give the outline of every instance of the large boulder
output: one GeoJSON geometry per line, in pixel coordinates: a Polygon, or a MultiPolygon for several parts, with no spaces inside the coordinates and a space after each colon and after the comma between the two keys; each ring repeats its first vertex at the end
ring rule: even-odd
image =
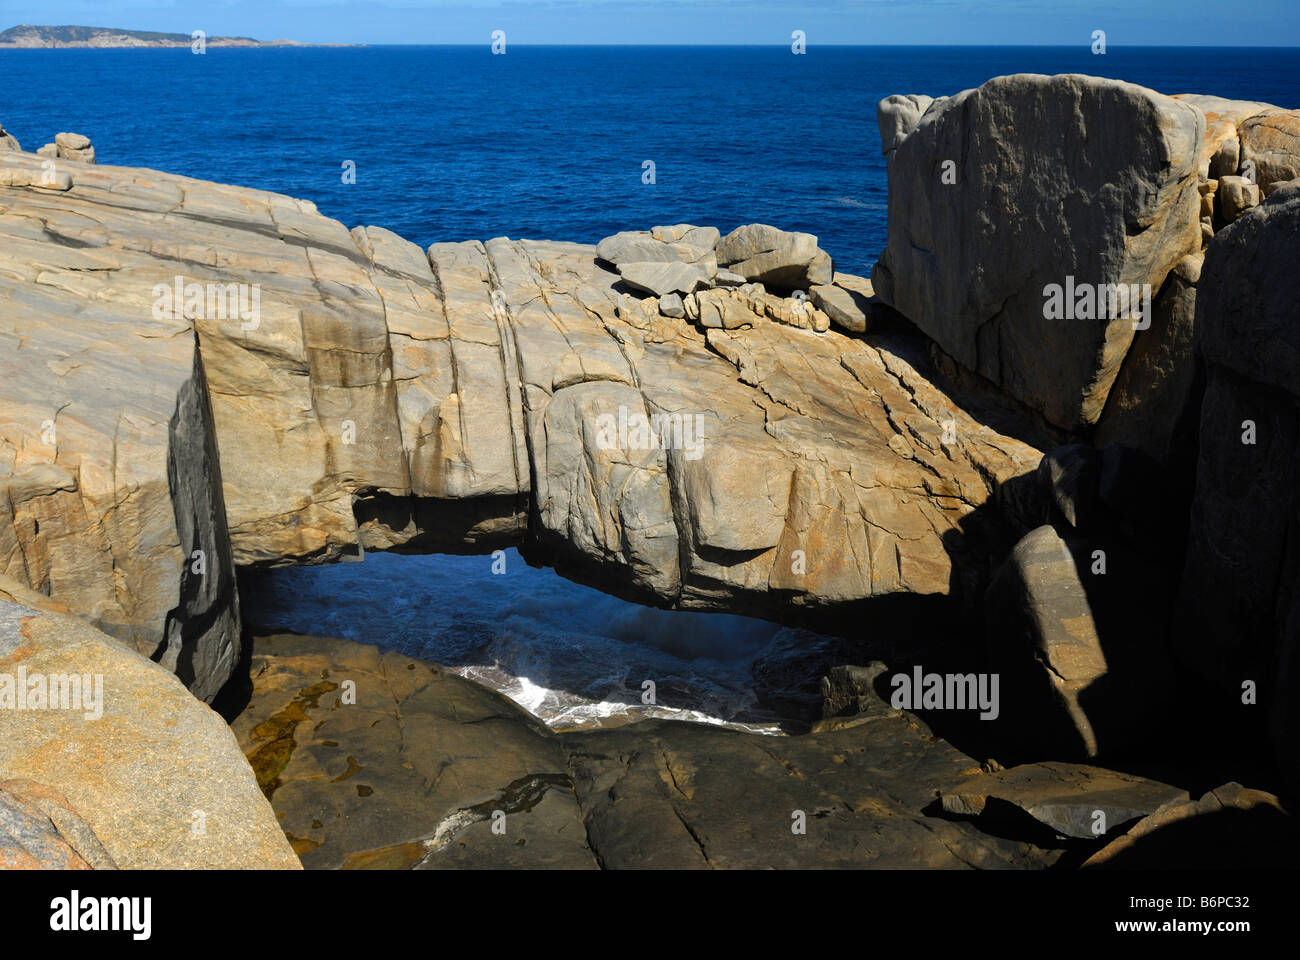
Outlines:
{"type": "Polygon", "coordinates": [[[1109,394],[1093,440],[1099,445],[1119,442],[1142,450],[1157,461],[1180,469],[1194,447],[1195,423],[1187,423],[1195,394],[1195,362],[1193,345],[1196,295],[1204,255],[1197,253],[1185,257],[1176,264],[1153,303],[1150,327],[1137,332],[1109,394]]]}
{"type": "Polygon", "coordinates": [[[1300,177],[1300,110],[1262,112],[1241,124],[1241,148],[1242,162],[1251,161],[1254,165],[1255,181],[1266,196],[1278,185],[1300,177]]]}
{"type": "Polygon", "coordinates": [[[1181,590],[1177,651],[1186,664],[1218,687],[1223,705],[1246,717],[1267,713],[1279,759],[1294,785],[1300,781],[1295,749],[1300,732],[1300,554],[1293,548],[1300,531],[1300,274],[1296,269],[1296,252],[1300,247],[1300,184],[1277,189],[1263,203],[1217,235],[1207,252],[1196,304],[1196,344],[1206,368],[1206,390],[1201,406],[1198,464],[1181,590]]]}
{"type": "Polygon", "coordinates": [[[1002,677],[1003,702],[998,729],[1012,750],[1023,756],[1078,759],[1120,755],[1133,749],[1132,730],[1152,727],[1172,693],[1172,678],[1162,659],[1166,599],[1169,592],[1153,562],[1098,532],[1095,521],[1089,531],[1071,531],[1067,538],[1049,523],[1032,531],[1019,542],[990,585],[986,599],[987,625],[992,661],[1002,677]]]}
{"type": "Polygon", "coordinates": [[[254,689],[248,709],[235,721],[234,730],[286,835],[308,869],[433,869],[485,867],[593,868],[598,864],[589,849],[560,743],[543,724],[507,698],[439,666],[361,644],[316,637],[278,636],[257,639],[252,666],[254,689]]]}
{"type": "Polygon", "coordinates": [[[832,282],[833,272],[831,257],[818,247],[818,238],[812,234],[785,231],[766,224],[748,224],[737,228],[718,241],[716,252],[719,265],[752,281],[761,282],[764,286],[784,291],[803,290],[814,284],[826,285],[832,282]]]}
{"type": "Polygon", "coordinates": [[[1203,180],[1238,174],[1241,164],[1241,128],[1245,121],[1259,114],[1280,112],[1281,108],[1262,102],[1233,100],[1210,95],[1188,94],[1176,94],[1173,98],[1192,105],[1203,112],[1206,119],[1206,136],[1202,146],[1200,175],[1203,180]]]}
{"type": "Polygon", "coordinates": [[[879,306],[879,299],[875,295],[869,280],[837,272],[831,284],[813,285],[809,291],[811,302],[826,314],[831,322],[848,332],[861,333],[869,329],[874,318],[874,312],[879,306]]]}
{"type": "Polygon", "coordinates": [[[707,272],[701,265],[681,262],[648,261],[628,263],[620,267],[620,274],[629,286],[652,295],[661,297],[671,294],[688,294],[702,287],[708,286],[709,277],[707,272]]]}
{"type": "Polygon", "coordinates": [[[716,228],[678,224],[670,226],[658,226],[649,231],[625,231],[605,238],[597,246],[597,257],[615,266],[627,284],[637,290],[659,297],[674,294],[688,294],[700,288],[711,286],[719,268],[713,251],[721,233],[716,228]]]}
{"type": "Polygon", "coordinates": [[[0,125],[0,150],[17,151],[21,151],[21,147],[18,141],[0,125]]]}
{"type": "Polygon", "coordinates": [[[1077,839],[1096,840],[1169,804],[1189,801],[1188,794],[1177,787],[1129,774],[1086,765],[1070,763],[1043,763],[1022,765],[973,777],[940,791],[942,809],[949,815],[979,817],[992,821],[1000,816],[1014,824],[1012,809],[1031,818],[1058,834],[1077,839]]]}
{"type": "Polygon", "coordinates": [[[887,96],[877,104],[877,119],[882,145],[882,153],[890,159],[898,146],[913,130],[935,99],[926,95],[907,94],[887,96]]]}
{"type": "Polygon", "coordinates": [[[1005,685],[1011,702],[1002,709],[1011,722],[1035,733],[1037,741],[1050,756],[1095,757],[1101,751],[1092,719],[1080,704],[1080,694],[1107,675],[1109,668],[1083,583],[1087,568],[1080,572],[1075,554],[1086,560],[1083,545],[1067,543],[1050,524],[1037,528],[1020,541],[990,587],[987,603],[990,639],[994,646],[994,662],[1007,680],[1005,685]]]}
{"type": "Polygon", "coordinates": [[[1243,176],[1224,176],[1218,180],[1216,195],[1216,209],[1219,215],[1220,225],[1225,225],[1234,222],[1250,209],[1258,205],[1260,198],[1260,187],[1243,176]]]}
{"type": "Polygon", "coordinates": [[[59,159],[92,164],[96,163],[95,151],[90,139],[82,134],[62,132],[56,135],[54,143],[54,156],[59,159]]]}
{"type": "Polygon", "coordinates": [[[219,715],[191,695],[170,671],[138,655],[74,616],[35,609],[0,600],[0,812],[0,824],[24,823],[22,845],[43,865],[145,868],[298,868],[298,863],[229,728],[219,715]],[[33,809],[43,812],[55,829],[43,828],[33,809]],[[60,861],[58,838],[69,848],[60,861]],[[20,789],[2,781],[25,781],[20,789]]]}
{"type": "Polygon", "coordinates": [[[1204,115],[1194,107],[1130,83],[1076,75],[1013,75],[931,104],[908,133],[899,110],[882,110],[882,144],[897,144],[889,161],[888,243],[871,277],[877,295],[928,334],[961,364],[994,382],[1062,428],[1095,424],[1138,325],[1131,316],[1108,305],[1110,285],[1148,285],[1153,294],[1179,260],[1201,248],[1197,168],[1204,134],[1204,115]],[[1048,301],[1052,292],[1071,301],[1059,315],[1048,301]],[[1084,287],[1096,298],[1092,308],[1083,299],[1084,287]]]}

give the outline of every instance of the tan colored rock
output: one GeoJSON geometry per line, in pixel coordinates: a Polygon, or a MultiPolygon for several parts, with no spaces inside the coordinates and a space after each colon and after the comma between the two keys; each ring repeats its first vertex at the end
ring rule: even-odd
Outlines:
{"type": "Polygon", "coordinates": [[[811,285],[831,283],[833,274],[830,256],[818,247],[817,237],[811,234],[785,231],[766,224],[748,224],[737,228],[718,241],[716,249],[717,260],[719,265],[750,280],[785,290],[807,290],[811,285]]]}
{"type": "MultiPolygon", "coordinates": [[[[70,608],[104,630],[186,672],[196,695],[213,700],[238,657],[240,625],[210,405],[190,323],[183,318],[155,317],[153,287],[173,283],[175,265],[140,251],[141,239],[112,241],[113,229],[138,233],[137,216],[113,205],[99,206],[104,180],[93,167],[66,165],[61,203],[42,211],[44,164],[29,154],[7,153],[2,170],[17,173],[0,192],[33,202],[10,200],[4,240],[0,247],[0,297],[5,319],[0,329],[0,572],[70,608]]],[[[113,180],[122,197],[148,195],[148,180],[133,172],[113,180]]]]}
{"type": "Polygon", "coordinates": [[[1215,96],[1191,94],[1175,94],[1172,98],[1192,105],[1201,111],[1206,119],[1206,136],[1202,147],[1200,176],[1202,180],[1238,174],[1241,160],[1240,129],[1245,121],[1261,113],[1278,112],[1281,108],[1263,102],[1232,100],[1215,96]]]}
{"type": "MultiPolygon", "coordinates": [[[[920,338],[849,339],[831,329],[826,311],[750,284],[683,297],[685,317],[726,313],[727,324],[705,328],[660,315],[660,299],[628,297],[591,245],[504,239],[435,244],[426,253],[380,227],[345,229],[303,201],[148,171],[59,163],[60,183],[42,187],[40,159],[16,152],[0,163],[0,193],[13,214],[0,225],[0,292],[10,345],[0,391],[0,562],[11,577],[153,651],[166,640],[163,659],[205,699],[215,696],[238,656],[238,614],[230,578],[235,563],[326,562],[366,549],[488,549],[522,542],[569,574],[664,605],[695,609],[748,609],[790,619],[897,592],[974,599],[982,576],[977,535],[958,535],[965,516],[987,504],[996,486],[1035,467],[1038,449],[997,432],[961,408],[966,389],[944,388],[920,338]],[[158,284],[167,298],[184,263],[178,309],[154,316],[158,284]],[[186,573],[193,550],[204,550],[206,573],[186,573]],[[57,445],[42,441],[42,423],[58,419],[57,445]],[[186,304],[185,285],[199,284],[201,296],[186,304]],[[169,470],[177,471],[179,500],[170,495],[169,470]],[[195,380],[195,335],[204,373],[195,380]]],[[[690,226],[656,229],[677,244],[701,239],[690,226]]]]}
{"type": "Polygon", "coordinates": [[[956,816],[977,816],[992,812],[990,800],[1018,808],[1062,836],[1094,840],[1128,823],[1153,813],[1168,803],[1184,803],[1189,799],[1187,793],[1179,788],[1133,775],[1086,765],[1056,762],[1023,765],[970,778],[940,791],[943,811],[956,816]]]}
{"type": "Polygon", "coordinates": [[[1216,197],[1216,205],[1220,223],[1225,225],[1234,222],[1247,211],[1257,206],[1260,201],[1260,188],[1245,178],[1238,176],[1225,176],[1220,179],[1216,197]]]}
{"type": "Polygon", "coordinates": [[[83,861],[94,867],[185,869],[298,868],[298,863],[223,718],[191,695],[169,671],[129,650],[74,616],[37,611],[0,600],[0,723],[0,781],[25,780],[49,789],[42,807],[83,861]],[[57,679],[65,696],[50,697],[42,710],[33,698],[42,690],[47,695],[57,679]],[[21,708],[14,699],[16,689],[26,694],[21,708]]]}
{"type": "Polygon", "coordinates": [[[31,781],[19,779],[0,781],[0,869],[69,869],[73,870],[116,869],[116,864],[95,835],[93,830],[58,790],[31,781]]]}
{"type": "Polygon", "coordinates": [[[717,271],[717,261],[713,250],[720,233],[716,228],[678,224],[671,226],[658,226],[649,231],[624,231],[606,238],[597,245],[596,254],[600,259],[614,265],[629,286],[656,296],[690,293],[699,288],[711,286],[717,271]]]}
{"type": "Polygon", "coordinates": [[[740,300],[724,290],[702,290],[697,293],[695,297],[699,313],[699,324],[706,328],[732,329],[753,324],[759,320],[740,300]]]}
{"type": "Polygon", "coordinates": [[[1214,198],[1218,188],[1218,179],[1202,180],[1197,187],[1201,196],[1201,205],[1200,210],[1202,222],[1207,218],[1212,218],[1214,214],[1214,198]]]}
{"type": "Polygon", "coordinates": [[[870,327],[873,304],[879,303],[869,280],[842,273],[835,273],[832,285],[814,285],[809,289],[810,298],[815,306],[827,315],[830,321],[846,331],[858,333],[864,332],[870,327]]]}
{"type": "Polygon", "coordinates": [[[1172,693],[1171,666],[1164,657],[1165,610],[1174,590],[1169,572],[1105,532],[1113,525],[1113,513],[1126,505],[1118,497],[1139,464],[1122,462],[1115,447],[1089,465],[1088,447],[1054,449],[1039,474],[1059,508],[1079,527],[1042,525],[1022,538],[993,579],[985,599],[988,635],[995,671],[1000,675],[1001,701],[997,730],[1025,756],[1079,759],[1120,756],[1135,750],[1132,729],[1160,730],[1172,693]],[[1104,499],[1109,524],[1102,524],[1100,499],[1104,499]]]}
{"type": "Polygon", "coordinates": [[[1194,343],[1196,291],[1204,256],[1200,253],[1186,257],[1174,267],[1153,303],[1150,328],[1138,331],[1110,392],[1093,440],[1100,447],[1117,441],[1142,450],[1158,462],[1168,464],[1189,450],[1194,426],[1184,421],[1192,395],[1195,374],[1194,343]]]}
{"type": "MultiPolygon", "coordinates": [[[[1093,758],[1099,751],[1098,735],[1079,697],[1094,683],[1105,677],[1109,669],[1082,579],[1088,576],[1087,567],[1081,572],[1069,546],[1052,527],[1042,525],[1019,542],[991,588],[988,603],[991,622],[990,633],[1005,649],[1008,662],[1015,656],[1018,643],[1031,647],[1018,653],[1025,664],[1035,660],[1041,663],[1039,682],[1049,692],[1061,716],[1052,716],[1052,708],[1043,708],[1033,718],[1042,727],[1053,721],[1063,729],[1053,737],[1061,742],[1053,756],[1066,752],[1093,758]],[[1065,728],[1070,727],[1078,742],[1072,744],[1065,728]]],[[[1016,720],[1023,722],[1028,719],[1029,710],[1016,720]]]]}
{"type": "Polygon", "coordinates": [[[92,164],[96,163],[95,152],[90,139],[79,133],[58,133],[55,138],[56,155],[60,159],[92,164]]]}
{"type": "Polygon", "coordinates": [[[1205,793],[1199,800],[1171,799],[1087,859],[1082,868],[1129,869],[1136,867],[1160,867],[1241,868],[1249,866],[1293,867],[1300,834],[1276,796],[1232,782],[1205,793]]]}
{"type": "Polygon", "coordinates": [[[1243,122],[1241,126],[1242,162],[1251,162],[1254,167],[1254,179],[1265,196],[1270,195],[1277,186],[1300,177],[1300,110],[1279,110],[1261,113],[1243,122]]]}

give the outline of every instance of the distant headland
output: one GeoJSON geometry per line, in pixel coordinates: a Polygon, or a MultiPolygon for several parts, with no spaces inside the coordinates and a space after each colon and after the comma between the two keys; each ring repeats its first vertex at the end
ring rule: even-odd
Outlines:
{"type": "MultiPolygon", "coordinates": [[[[45,26],[19,25],[0,32],[0,49],[103,48],[190,48],[197,38],[190,34],[129,30],[114,28],[78,26],[45,26]]],[[[222,47],[342,46],[342,44],[307,44],[284,39],[261,41],[247,37],[203,36],[205,46],[222,47]]]]}

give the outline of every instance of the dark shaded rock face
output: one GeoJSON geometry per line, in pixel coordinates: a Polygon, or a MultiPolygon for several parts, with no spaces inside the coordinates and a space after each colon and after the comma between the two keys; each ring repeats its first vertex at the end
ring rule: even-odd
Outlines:
{"type": "Polygon", "coordinates": [[[1276,189],[1266,201],[1216,236],[1206,255],[1196,306],[1196,343],[1208,380],[1200,412],[1199,453],[1175,643],[1180,659],[1216,685],[1226,705],[1246,716],[1267,715],[1277,754],[1293,785],[1300,782],[1297,742],[1300,726],[1296,689],[1300,679],[1300,565],[1300,411],[1300,275],[1300,185],[1276,189]]]}
{"type": "Polygon", "coordinates": [[[592,845],[606,868],[640,866],[687,869],[753,867],[996,868],[1050,865],[1056,854],[1023,842],[1000,839],[932,815],[937,788],[980,773],[979,765],[934,735],[912,715],[875,718],[851,729],[795,737],[775,738],[670,721],[650,721],[614,730],[563,737],[592,845]]]}
{"type": "Polygon", "coordinates": [[[1183,258],[1169,274],[1154,301],[1150,328],[1137,332],[1110,391],[1094,440],[1099,445],[1120,442],[1142,450],[1160,463],[1176,463],[1181,470],[1186,449],[1194,446],[1195,422],[1187,423],[1186,411],[1194,390],[1194,327],[1196,291],[1203,259],[1200,252],[1183,258]]]}
{"type": "Polygon", "coordinates": [[[1231,782],[1205,793],[1199,800],[1181,799],[1170,800],[1083,862],[1084,869],[1151,869],[1192,868],[1206,869],[1281,868],[1294,869],[1300,849],[1300,834],[1276,796],[1231,782]]]}
{"type": "Polygon", "coordinates": [[[591,868],[596,864],[587,847],[563,752],[546,727],[507,699],[440,667],[356,643],[307,637],[279,636],[260,640],[252,664],[254,695],[249,709],[235,721],[234,730],[293,847],[308,868],[421,868],[492,866],[591,868]]]}
{"type": "Polygon", "coordinates": [[[997,816],[999,805],[1012,807],[1057,833],[1078,839],[1096,839],[1155,812],[1164,804],[1185,802],[1189,799],[1186,792],[1167,784],[1100,768],[1070,763],[1046,763],[1025,765],[971,779],[942,794],[942,806],[946,812],[960,816],[997,816]]]}
{"type": "Polygon", "coordinates": [[[233,727],[287,835],[307,868],[481,868],[510,866],[558,868],[917,867],[1042,867],[1052,864],[1058,851],[983,834],[977,827],[937,817],[936,791],[981,775],[980,765],[935,735],[912,714],[872,709],[851,728],[793,737],[773,737],[678,721],[644,721],[596,732],[556,734],[507,699],[437,666],[346,641],[280,636],[259,639],[253,661],[254,699],[233,727]]]}

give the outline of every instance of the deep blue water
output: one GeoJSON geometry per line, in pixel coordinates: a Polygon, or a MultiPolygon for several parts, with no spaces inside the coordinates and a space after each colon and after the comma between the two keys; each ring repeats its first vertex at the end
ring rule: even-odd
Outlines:
{"type": "Polygon", "coordinates": [[[240,595],[246,621],[258,634],[282,630],[348,639],[442,663],[507,694],[550,723],[571,728],[644,714],[700,720],[722,720],[772,732],[779,715],[758,701],[759,688],[788,696],[790,679],[811,671],[820,663],[841,648],[832,639],[742,616],[661,610],[633,604],[561,578],[551,569],[530,568],[513,548],[500,557],[367,554],[363,562],[280,568],[245,577],[240,595]],[[642,703],[647,679],[656,684],[654,710],[642,703]]]}
{"type": "MultiPolygon", "coordinates": [[[[416,47],[179,51],[0,51],[0,122],[31,151],[64,129],[90,135],[102,163],[150,167],[305,197],[346,225],[383,225],[420,244],[502,235],[593,242],[619,230],[686,221],[724,230],[754,220],[818,234],[840,269],[865,275],[885,242],[886,181],[875,118],[875,103],[890,93],[952,94],[1000,74],[1084,72],[1127,79],[1167,93],[1198,92],[1300,107],[1300,49],[1113,48],[1103,57],[1080,48],[948,48],[814,47],[801,57],[784,48],[511,47],[504,57],[482,47],[416,47]],[[356,162],[356,185],[340,182],[344,160],[356,162]],[[642,184],[642,162],[656,162],[656,184],[642,184]]],[[[364,564],[273,570],[245,600],[255,625],[355,639],[442,661],[497,687],[555,723],[580,723],[638,708],[643,679],[657,679],[661,705],[711,717],[763,723],[754,675],[783,676],[783,664],[826,641],[744,618],[662,612],[635,607],[525,566],[512,550],[508,576],[493,576],[488,558],[370,556],[364,564]]]]}
{"type": "Polygon", "coordinates": [[[815,47],[798,57],[786,47],[511,47],[505,56],[493,56],[486,45],[469,47],[399,46],[333,49],[167,50],[0,51],[0,122],[31,151],[64,129],[87,134],[103,163],[155,167],[196,177],[269,189],[309,199],[349,227],[363,223],[388,227],[420,244],[501,235],[594,242],[615,231],[686,221],[728,229],[753,220],[816,233],[841,269],[866,274],[884,243],[886,184],[875,119],[876,101],[891,93],[951,94],[1000,74],[1082,72],[1127,79],[1167,93],[1200,92],[1300,107],[1300,49],[1114,48],[1097,57],[1086,47],[815,47]],[[340,182],[344,159],[357,164],[356,185],[340,182]],[[643,160],[656,162],[656,184],[641,183],[643,160]]]}

